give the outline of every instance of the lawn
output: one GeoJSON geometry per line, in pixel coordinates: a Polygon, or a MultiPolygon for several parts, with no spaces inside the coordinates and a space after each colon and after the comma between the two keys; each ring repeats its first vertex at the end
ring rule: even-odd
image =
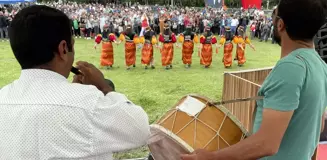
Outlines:
{"type": "MultiPolygon", "coordinates": [[[[250,47],[246,48],[247,63],[242,67],[235,65],[230,69],[225,69],[221,61],[224,49],[220,49],[218,55],[213,55],[213,62],[211,68],[205,70],[200,64],[200,59],[197,55],[197,49],[195,49],[192,68],[185,69],[181,59],[181,49],[177,48],[175,50],[172,70],[164,70],[161,64],[159,51],[155,48],[154,57],[155,57],[156,69],[152,70],[150,69],[146,70],[142,67],[140,58],[141,50],[137,50],[137,59],[136,68],[126,71],[124,57],[124,44],[118,46],[114,45],[115,59],[114,69],[109,70],[101,69],[106,78],[110,79],[115,83],[117,92],[125,93],[128,98],[136,104],[142,106],[149,116],[150,124],[159,118],[179,100],[184,96],[191,93],[196,93],[210,98],[214,100],[221,100],[223,84],[223,71],[230,71],[259,68],[272,66],[276,63],[280,56],[280,47],[277,45],[273,45],[269,42],[263,42],[253,41],[257,51],[253,51],[250,47]]],[[[0,42],[0,88],[18,78],[20,74],[20,68],[10,48],[9,42],[0,42]]],[[[99,60],[101,45],[98,45],[97,51],[93,48],[94,42],[93,40],[76,39],[75,49],[76,53],[75,57],[75,61],[87,61],[99,67],[99,60]]],[[[127,158],[144,156],[147,151],[143,148],[136,151],[117,155],[116,158],[127,158]]],[[[233,54],[236,53],[234,48],[233,54]]],[[[71,74],[70,81],[72,76],[71,74]]]]}

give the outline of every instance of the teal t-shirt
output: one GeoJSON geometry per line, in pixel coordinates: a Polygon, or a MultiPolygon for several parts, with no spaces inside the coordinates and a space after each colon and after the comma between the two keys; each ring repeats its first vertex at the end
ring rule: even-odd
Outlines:
{"type": "Polygon", "coordinates": [[[257,109],[255,114],[254,127],[253,129],[254,133],[258,131],[262,121],[262,113],[264,108],[267,108],[280,111],[290,111],[294,110],[294,113],[282,140],[278,153],[273,156],[262,158],[264,160],[310,160],[318,143],[320,134],[322,116],[327,104],[327,66],[314,49],[303,49],[305,48],[295,50],[287,56],[278,61],[276,65],[266,79],[258,92],[258,96],[264,96],[264,100],[257,100],[257,109]]]}

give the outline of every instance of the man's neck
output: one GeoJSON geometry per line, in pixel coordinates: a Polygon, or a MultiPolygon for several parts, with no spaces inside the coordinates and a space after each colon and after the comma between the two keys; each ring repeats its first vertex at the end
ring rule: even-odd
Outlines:
{"type": "Polygon", "coordinates": [[[313,41],[307,41],[309,42],[301,41],[286,40],[283,42],[282,40],[281,49],[281,58],[282,58],[288,55],[295,50],[302,48],[314,49],[314,45],[313,41]]]}

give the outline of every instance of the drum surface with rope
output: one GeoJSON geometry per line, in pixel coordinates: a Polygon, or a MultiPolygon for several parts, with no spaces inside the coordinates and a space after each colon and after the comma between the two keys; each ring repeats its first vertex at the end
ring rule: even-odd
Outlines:
{"type": "Polygon", "coordinates": [[[154,124],[150,125],[151,132],[152,134],[148,142],[148,145],[152,155],[155,160],[180,160],[180,154],[189,153],[193,152],[196,149],[205,149],[211,151],[216,151],[237,143],[249,135],[245,128],[241,124],[224,106],[215,106],[212,101],[204,97],[196,95],[189,95],[184,97],[170,110],[154,124]]]}

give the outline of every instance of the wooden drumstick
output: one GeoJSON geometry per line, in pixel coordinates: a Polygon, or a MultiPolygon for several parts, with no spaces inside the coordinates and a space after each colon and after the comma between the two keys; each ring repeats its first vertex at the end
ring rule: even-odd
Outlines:
{"type": "Polygon", "coordinates": [[[242,98],[230,100],[215,102],[209,102],[213,105],[222,105],[232,103],[239,102],[250,101],[255,100],[259,100],[265,98],[262,96],[256,96],[254,97],[246,98],[242,98]]]}
{"type": "Polygon", "coordinates": [[[82,74],[78,69],[72,66],[71,71],[73,73],[76,75],[78,75],[82,74]]]}

